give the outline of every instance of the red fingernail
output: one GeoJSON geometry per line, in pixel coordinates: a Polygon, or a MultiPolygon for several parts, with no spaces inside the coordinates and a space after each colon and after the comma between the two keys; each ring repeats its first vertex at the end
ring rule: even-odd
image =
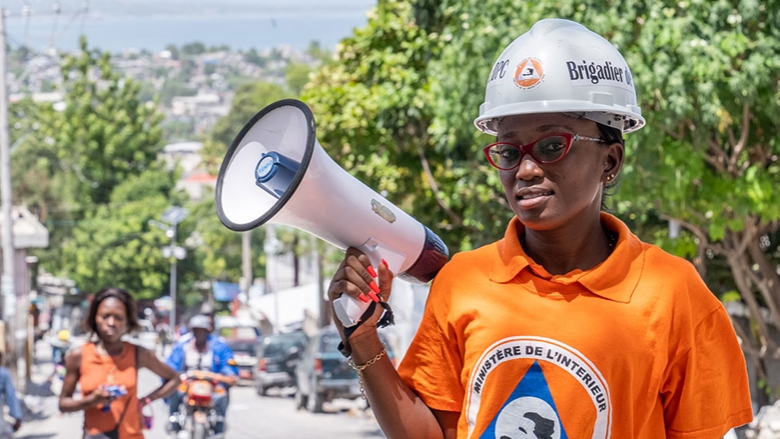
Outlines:
{"type": "Polygon", "coordinates": [[[367,269],[368,272],[372,277],[376,278],[377,277],[377,273],[376,272],[372,266],[368,266],[367,269]]]}
{"type": "Polygon", "coordinates": [[[380,291],[379,287],[377,285],[373,280],[369,285],[369,286],[374,293],[379,293],[380,291]]]}
{"type": "Polygon", "coordinates": [[[381,259],[381,261],[385,267],[386,268],[389,270],[389,267],[387,261],[385,259],[381,259]]]}
{"type": "Polygon", "coordinates": [[[365,303],[369,303],[370,301],[366,295],[362,293],[358,296],[361,301],[365,303]]]}
{"type": "Polygon", "coordinates": [[[368,293],[369,297],[375,302],[379,302],[380,300],[376,293],[373,292],[373,291],[368,293]]]}

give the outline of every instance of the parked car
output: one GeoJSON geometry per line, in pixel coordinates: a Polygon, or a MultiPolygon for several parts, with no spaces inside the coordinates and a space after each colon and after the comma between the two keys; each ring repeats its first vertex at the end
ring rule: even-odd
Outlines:
{"type": "MultiPolygon", "coordinates": [[[[296,371],[296,386],[295,403],[297,408],[306,408],[312,412],[319,413],[323,412],[323,404],[338,398],[346,398],[353,399],[361,396],[357,372],[348,364],[348,360],[338,350],[338,345],[341,340],[337,331],[333,328],[323,328],[317,335],[311,338],[302,356],[296,371]]],[[[394,363],[394,355],[383,334],[379,332],[380,339],[387,345],[387,355],[394,363]]]]}
{"type": "Polygon", "coordinates": [[[140,328],[138,331],[129,335],[129,341],[145,348],[155,353],[159,344],[159,337],[151,321],[145,319],[141,319],[138,321],[140,328]]]}
{"type": "Polygon", "coordinates": [[[256,327],[253,322],[235,319],[236,320],[228,320],[222,319],[217,325],[216,334],[223,338],[233,351],[234,355],[234,359],[237,363],[240,383],[250,383],[254,381],[254,372],[256,368],[258,360],[258,348],[261,342],[261,336],[259,328],[256,327]]]}
{"type": "Polygon", "coordinates": [[[295,372],[300,356],[307,345],[307,336],[301,331],[277,334],[265,337],[259,357],[257,372],[255,376],[255,385],[258,395],[265,395],[268,389],[274,387],[290,387],[295,385],[295,372]]]}

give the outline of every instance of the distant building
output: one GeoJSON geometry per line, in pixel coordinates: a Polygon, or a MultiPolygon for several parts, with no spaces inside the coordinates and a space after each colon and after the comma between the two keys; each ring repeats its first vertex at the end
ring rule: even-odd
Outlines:
{"type": "MultiPolygon", "coordinates": [[[[37,260],[36,258],[28,258],[27,248],[46,248],[49,244],[49,233],[45,226],[39,222],[38,218],[24,206],[11,206],[11,212],[13,243],[13,254],[7,255],[0,248],[0,259],[7,257],[13,260],[13,273],[2,273],[13,277],[13,290],[16,300],[3,297],[3,314],[16,316],[20,313],[26,313],[30,307],[31,289],[29,266],[37,260]]],[[[26,327],[16,327],[17,322],[11,323],[10,328],[16,328],[16,334],[17,340],[28,340],[28,332],[26,327]]],[[[5,340],[0,340],[0,347],[4,353],[6,351],[5,340]]],[[[0,217],[0,229],[4,228],[2,216],[0,217]]],[[[10,324],[7,320],[4,324],[10,324]]]]}
{"type": "Polygon", "coordinates": [[[43,92],[39,93],[32,93],[31,95],[26,93],[17,93],[9,95],[9,100],[12,104],[20,101],[28,97],[32,98],[33,102],[38,103],[46,102],[55,103],[64,101],[64,96],[62,92],[43,92]]]}
{"type": "Polygon", "coordinates": [[[228,115],[230,108],[230,103],[225,100],[221,94],[214,92],[200,92],[194,96],[177,96],[172,99],[171,108],[171,113],[175,116],[193,116],[203,114],[221,116],[228,115]]]}
{"type": "Polygon", "coordinates": [[[162,157],[171,169],[178,164],[183,170],[182,178],[177,183],[176,188],[184,190],[187,192],[191,199],[197,201],[202,199],[204,195],[204,188],[207,187],[215,188],[217,177],[212,175],[200,168],[201,160],[200,151],[204,145],[200,142],[181,142],[166,145],[163,150],[162,157]]]}

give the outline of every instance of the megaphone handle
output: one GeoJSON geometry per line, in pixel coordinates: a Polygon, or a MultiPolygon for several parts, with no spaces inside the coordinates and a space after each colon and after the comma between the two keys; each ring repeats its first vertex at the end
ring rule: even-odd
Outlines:
{"type": "Polygon", "coordinates": [[[357,247],[360,250],[368,256],[373,266],[378,266],[381,262],[383,258],[387,263],[388,268],[394,273],[398,274],[402,267],[406,257],[405,253],[401,252],[389,245],[372,236],[367,239],[364,243],[357,247]]]}
{"type": "Polygon", "coordinates": [[[333,301],[334,311],[344,327],[348,328],[354,326],[360,322],[360,319],[365,312],[370,303],[364,303],[357,300],[346,294],[344,294],[333,301]]]}

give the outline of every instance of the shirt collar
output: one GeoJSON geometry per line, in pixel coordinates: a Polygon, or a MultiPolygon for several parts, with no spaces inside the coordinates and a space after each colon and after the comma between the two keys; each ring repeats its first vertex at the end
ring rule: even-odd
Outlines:
{"type": "MultiPolygon", "coordinates": [[[[553,276],[546,280],[564,285],[577,282],[593,293],[606,299],[625,303],[629,302],[642,273],[644,262],[643,244],[628,228],[624,223],[612,215],[602,212],[601,221],[604,227],[618,234],[618,239],[612,253],[604,262],[587,271],[576,270],[565,275],[553,276]]],[[[489,275],[491,280],[500,283],[507,283],[529,266],[538,266],[523,250],[519,238],[525,228],[515,216],[507,227],[504,238],[497,242],[498,257],[491,264],[489,275]]]]}

